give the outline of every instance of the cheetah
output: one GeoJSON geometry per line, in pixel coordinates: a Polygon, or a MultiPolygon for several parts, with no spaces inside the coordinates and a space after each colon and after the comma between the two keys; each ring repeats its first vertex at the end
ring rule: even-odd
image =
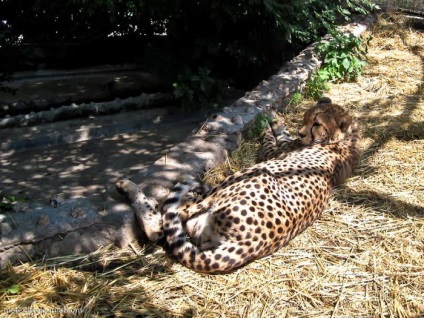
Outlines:
{"type": "MultiPolygon", "coordinates": [[[[195,197],[185,197],[187,193],[203,185],[191,179],[177,184],[171,191],[162,208],[163,230],[171,253],[180,263],[188,268],[201,273],[217,274],[231,272],[255,260],[272,254],[306,229],[320,216],[327,204],[333,188],[341,184],[352,175],[355,166],[359,159],[359,130],[351,115],[340,106],[324,100],[305,112],[298,139],[277,143],[270,126],[264,134],[260,162],[227,178],[219,185],[195,197]]],[[[120,191],[125,194],[125,186],[120,184],[120,191]]]]}

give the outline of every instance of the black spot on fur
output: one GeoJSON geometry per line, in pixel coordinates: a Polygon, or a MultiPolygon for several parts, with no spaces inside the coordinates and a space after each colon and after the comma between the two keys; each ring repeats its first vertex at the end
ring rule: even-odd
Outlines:
{"type": "Polygon", "coordinates": [[[166,237],[167,236],[173,236],[178,232],[178,228],[170,228],[164,231],[166,237]]]}
{"type": "Polygon", "coordinates": [[[171,212],[167,212],[165,215],[165,220],[172,220],[176,218],[178,216],[177,213],[171,212]]]}
{"type": "Polygon", "coordinates": [[[182,248],[181,247],[185,244],[185,240],[184,240],[178,239],[180,240],[175,241],[171,244],[170,245],[171,250],[182,248]]]}
{"type": "Polygon", "coordinates": [[[167,198],[164,204],[164,206],[165,206],[177,203],[178,202],[180,198],[178,197],[170,197],[172,198],[167,198]]]}

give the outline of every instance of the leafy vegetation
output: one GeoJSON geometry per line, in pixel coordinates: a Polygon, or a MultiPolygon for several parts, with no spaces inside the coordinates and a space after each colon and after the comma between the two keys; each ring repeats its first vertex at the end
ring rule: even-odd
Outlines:
{"type": "Polygon", "coordinates": [[[345,34],[334,31],[331,34],[331,40],[320,43],[317,47],[317,53],[324,59],[320,69],[316,73],[312,75],[310,79],[307,83],[304,92],[304,96],[317,100],[323,96],[324,92],[328,90],[328,82],[338,82],[356,80],[361,73],[363,68],[367,63],[366,58],[369,43],[372,38],[370,37],[365,40],[350,33],[345,34]]]}
{"type": "Polygon", "coordinates": [[[246,136],[247,139],[252,139],[260,137],[260,136],[266,127],[267,128],[269,124],[273,122],[273,118],[270,116],[263,114],[258,114],[252,123],[252,124],[247,133],[246,136]]]}
{"type": "Polygon", "coordinates": [[[306,98],[310,98],[316,100],[320,99],[329,88],[328,83],[326,79],[322,74],[323,70],[321,69],[316,72],[317,73],[312,74],[310,78],[307,82],[304,90],[303,93],[306,98]]]}
{"type": "Polygon", "coordinates": [[[301,93],[299,91],[295,91],[289,100],[288,105],[294,106],[298,106],[301,102],[303,98],[301,93]]]}
{"type": "Polygon", "coordinates": [[[337,32],[332,32],[332,40],[317,45],[317,51],[324,59],[320,74],[320,77],[328,81],[347,81],[356,79],[361,73],[362,69],[366,64],[366,56],[368,49],[368,44],[371,39],[371,37],[367,39],[365,45],[363,39],[352,34],[344,34],[337,32]]]}
{"type": "Polygon", "coordinates": [[[13,197],[7,197],[0,194],[0,213],[3,212],[5,212],[13,210],[13,202],[15,201],[13,197]]]}
{"type": "Polygon", "coordinates": [[[12,294],[16,294],[20,293],[22,289],[20,285],[14,284],[9,287],[4,289],[0,289],[0,293],[12,294]]]}
{"type": "Polygon", "coordinates": [[[371,0],[280,0],[196,1],[134,0],[130,1],[108,0],[37,1],[30,4],[24,0],[7,0],[0,2],[0,42],[9,44],[0,48],[0,57],[7,47],[19,50],[19,54],[8,55],[20,58],[0,60],[0,74],[5,68],[24,69],[36,69],[41,65],[58,68],[63,67],[69,68],[95,64],[137,62],[161,75],[169,84],[176,83],[175,92],[182,100],[182,104],[214,105],[219,98],[213,94],[221,94],[219,86],[228,81],[240,88],[248,89],[280,67],[282,62],[292,57],[299,49],[316,40],[341,22],[349,20],[355,14],[369,12],[373,7],[371,0]],[[212,97],[215,101],[204,102],[212,97]]]}
{"type": "Polygon", "coordinates": [[[13,196],[5,195],[2,193],[0,193],[0,213],[9,212],[9,211],[13,211],[14,208],[14,204],[17,202],[26,202],[27,200],[27,198],[21,197],[17,197],[13,196]]]}
{"type": "Polygon", "coordinates": [[[185,68],[182,73],[178,74],[177,82],[173,84],[175,97],[181,99],[181,104],[184,109],[189,110],[195,108],[218,108],[226,94],[226,89],[229,85],[226,81],[217,79],[211,75],[211,70],[207,68],[199,68],[195,73],[188,68],[185,68]]]}

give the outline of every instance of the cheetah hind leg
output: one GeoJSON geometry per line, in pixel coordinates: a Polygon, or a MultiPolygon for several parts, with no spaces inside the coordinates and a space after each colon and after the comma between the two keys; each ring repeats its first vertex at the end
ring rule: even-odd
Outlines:
{"type": "Polygon", "coordinates": [[[163,237],[162,220],[162,216],[155,203],[147,198],[139,186],[130,180],[125,178],[118,181],[115,185],[118,192],[129,200],[135,214],[137,220],[150,241],[155,241],[163,237]]]}
{"type": "Polygon", "coordinates": [[[196,181],[192,179],[189,179],[182,183],[188,184],[188,189],[187,187],[186,191],[181,199],[181,207],[184,207],[178,211],[180,211],[180,216],[182,220],[186,220],[192,216],[187,212],[189,207],[196,203],[197,203],[198,199],[207,193],[211,190],[210,186],[203,182],[196,181]]]}
{"type": "MultiPolygon", "coordinates": [[[[202,187],[202,184],[192,179],[188,179],[183,182],[177,183],[171,190],[169,194],[162,207],[163,218],[168,211],[168,210],[172,210],[172,213],[178,214],[178,219],[183,220],[187,219],[190,216],[183,210],[187,209],[181,209],[183,202],[183,198],[190,192],[202,187]]],[[[191,205],[190,203],[194,203],[197,198],[193,196],[188,198],[189,201],[191,201],[185,208],[191,205]]]]}
{"type": "MultiPolygon", "coordinates": [[[[115,185],[118,192],[129,200],[138,221],[140,225],[150,241],[155,241],[163,237],[162,219],[162,215],[157,207],[157,203],[152,200],[149,200],[139,186],[127,178],[123,178],[116,183],[115,185]]],[[[193,180],[189,180],[185,183],[190,186],[184,189],[188,191],[182,194],[183,197],[187,192],[194,191],[201,194],[205,193],[210,190],[207,185],[193,180]]],[[[189,197],[185,200],[193,201],[197,198],[195,196],[189,197]]],[[[189,216],[183,213],[182,213],[181,217],[183,220],[189,216]]]]}
{"type": "Polygon", "coordinates": [[[196,181],[192,179],[185,180],[187,184],[188,183],[190,187],[188,190],[188,193],[184,196],[189,200],[191,200],[197,198],[197,196],[202,195],[210,191],[211,187],[207,184],[203,182],[196,181]]]}

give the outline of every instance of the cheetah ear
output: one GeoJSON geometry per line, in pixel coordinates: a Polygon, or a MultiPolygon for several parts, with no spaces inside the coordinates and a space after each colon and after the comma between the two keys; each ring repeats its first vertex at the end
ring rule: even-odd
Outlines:
{"type": "Polygon", "coordinates": [[[347,113],[339,117],[338,124],[342,132],[344,132],[349,128],[352,123],[352,117],[347,113]]]}
{"type": "Polygon", "coordinates": [[[328,97],[322,97],[317,103],[317,105],[328,104],[332,104],[332,100],[328,97]]]}

